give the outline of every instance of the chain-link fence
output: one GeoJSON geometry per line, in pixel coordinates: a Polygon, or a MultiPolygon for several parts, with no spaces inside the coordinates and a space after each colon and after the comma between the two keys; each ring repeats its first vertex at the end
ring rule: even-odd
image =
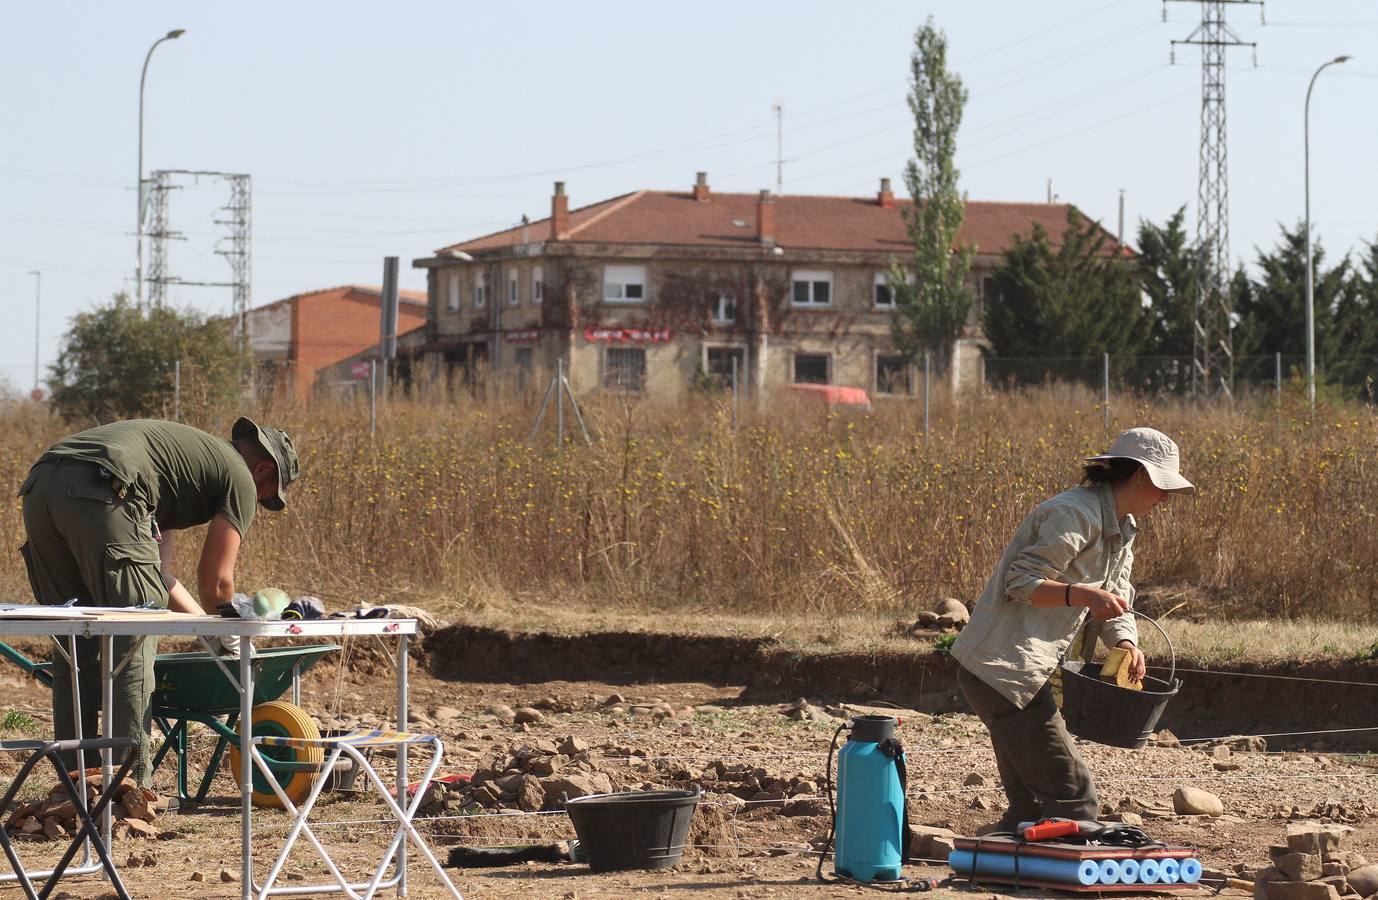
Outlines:
{"type": "MultiPolygon", "coordinates": [[[[1235,357],[1231,370],[1203,373],[1196,370],[1191,357],[1123,355],[1105,354],[1088,357],[1045,357],[1031,358],[987,357],[984,361],[984,383],[991,389],[1010,389],[1052,383],[1083,384],[1094,389],[1113,392],[1128,391],[1150,395],[1190,396],[1201,393],[1215,396],[1223,383],[1233,395],[1269,393],[1283,394],[1291,386],[1303,389],[1307,381],[1305,356],[1275,353],[1235,357]]],[[[1361,378],[1356,384],[1328,377],[1322,363],[1318,360],[1316,378],[1321,389],[1357,399],[1368,398],[1368,383],[1361,378]]],[[[1378,356],[1366,368],[1378,379],[1378,356]]]]}

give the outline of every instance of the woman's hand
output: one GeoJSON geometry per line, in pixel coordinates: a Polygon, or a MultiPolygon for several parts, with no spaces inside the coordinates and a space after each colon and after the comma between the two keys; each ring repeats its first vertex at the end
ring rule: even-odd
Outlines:
{"type": "Polygon", "coordinates": [[[1080,605],[1086,605],[1092,618],[1099,620],[1109,620],[1124,614],[1131,607],[1128,601],[1108,591],[1089,585],[1075,585],[1074,590],[1081,596],[1074,598],[1081,601],[1080,605]]]}
{"type": "Polygon", "coordinates": [[[1141,682],[1146,674],[1146,660],[1144,654],[1132,641],[1126,639],[1118,642],[1117,647],[1126,649],[1130,652],[1131,660],[1128,673],[1131,679],[1136,682],[1141,682]]]}

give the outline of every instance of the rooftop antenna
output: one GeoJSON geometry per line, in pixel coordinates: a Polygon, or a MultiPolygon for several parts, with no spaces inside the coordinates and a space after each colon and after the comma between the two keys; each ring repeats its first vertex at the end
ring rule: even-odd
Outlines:
{"type": "Polygon", "coordinates": [[[777,177],[775,191],[776,196],[782,195],[783,190],[783,102],[777,100],[772,107],[777,119],[777,177]]]}

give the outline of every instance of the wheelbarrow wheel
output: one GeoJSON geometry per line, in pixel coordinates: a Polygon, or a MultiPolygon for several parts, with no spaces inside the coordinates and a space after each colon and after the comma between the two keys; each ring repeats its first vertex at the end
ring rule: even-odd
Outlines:
{"type": "MultiPolygon", "coordinates": [[[[324,748],[320,746],[263,746],[259,749],[292,804],[298,804],[307,796],[320,772],[324,759],[324,748]]],[[[253,737],[283,737],[318,740],[321,736],[315,721],[301,708],[289,702],[276,700],[258,704],[253,711],[253,737]]],[[[282,803],[262,773],[255,767],[253,773],[252,804],[262,808],[283,808],[282,803]]],[[[243,733],[242,722],[236,729],[237,740],[232,742],[229,753],[232,776],[237,784],[241,784],[241,759],[239,746],[243,733]]]]}

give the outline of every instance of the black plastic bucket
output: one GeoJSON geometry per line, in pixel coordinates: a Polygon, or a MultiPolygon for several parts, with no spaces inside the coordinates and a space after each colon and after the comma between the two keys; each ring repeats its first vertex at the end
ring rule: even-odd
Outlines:
{"type": "Polygon", "coordinates": [[[1142,691],[1125,688],[1100,680],[1101,664],[1085,661],[1063,661],[1061,665],[1062,692],[1063,696],[1061,712],[1069,732],[1084,739],[1111,746],[1138,749],[1147,744],[1168,702],[1176,695],[1181,684],[1175,677],[1175,651],[1165,631],[1151,618],[1135,612],[1140,617],[1157,627],[1167,641],[1172,662],[1168,680],[1145,676],[1142,691]]]}
{"type": "Polygon", "coordinates": [[[592,870],[601,872],[623,869],[666,869],[678,863],[687,842],[691,820],[701,794],[697,785],[692,791],[639,791],[590,795],[567,801],[565,807],[592,870]]]}

